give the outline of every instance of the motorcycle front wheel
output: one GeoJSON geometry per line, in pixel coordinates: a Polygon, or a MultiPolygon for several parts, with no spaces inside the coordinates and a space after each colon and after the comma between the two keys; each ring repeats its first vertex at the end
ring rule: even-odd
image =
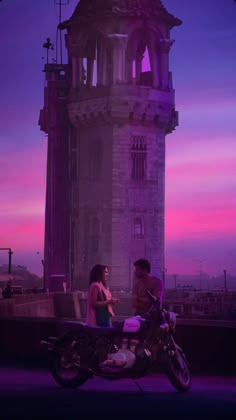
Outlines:
{"type": "Polygon", "coordinates": [[[170,351],[167,357],[166,364],[167,362],[167,375],[169,379],[172,384],[178,391],[182,392],[186,392],[190,389],[191,385],[191,375],[188,362],[184,354],[179,346],[176,346],[175,351],[170,351]]]}
{"type": "Polygon", "coordinates": [[[78,349],[78,344],[74,336],[69,337],[64,337],[57,343],[57,348],[52,357],[52,361],[51,370],[53,376],[56,382],[63,387],[70,388],[75,388],[80,386],[86,382],[89,377],[90,376],[80,369],[81,363],[81,357],[80,353],[78,349]]]}

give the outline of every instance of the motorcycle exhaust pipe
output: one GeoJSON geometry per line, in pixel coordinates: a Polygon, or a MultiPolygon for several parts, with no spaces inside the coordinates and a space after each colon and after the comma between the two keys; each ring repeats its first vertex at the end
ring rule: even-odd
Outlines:
{"type": "Polygon", "coordinates": [[[52,350],[53,350],[55,343],[56,345],[57,338],[55,337],[49,337],[47,342],[47,340],[42,340],[40,341],[40,345],[44,345],[47,346],[49,351],[52,350]]]}
{"type": "Polygon", "coordinates": [[[53,344],[53,343],[50,342],[45,340],[41,340],[40,343],[40,345],[44,345],[49,346],[53,344]]]}

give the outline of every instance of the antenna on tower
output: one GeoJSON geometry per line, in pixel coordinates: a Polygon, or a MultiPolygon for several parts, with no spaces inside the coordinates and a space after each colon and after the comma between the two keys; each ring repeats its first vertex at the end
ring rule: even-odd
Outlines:
{"type": "MultiPolygon", "coordinates": [[[[60,59],[60,63],[61,65],[63,60],[62,51],[62,31],[58,28],[57,27],[56,44],[56,62],[58,62],[58,34],[60,31],[59,41],[60,59]]],[[[71,0],[54,0],[54,3],[59,6],[59,25],[58,25],[59,27],[62,21],[62,6],[68,5],[70,1],[71,0]]]]}

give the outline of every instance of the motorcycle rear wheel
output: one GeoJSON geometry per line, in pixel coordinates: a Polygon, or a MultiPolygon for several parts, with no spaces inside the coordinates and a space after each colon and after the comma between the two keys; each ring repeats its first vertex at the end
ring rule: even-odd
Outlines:
{"type": "Polygon", "coordinates": [[[68,388],[76,388],[82,385],[86,382],[89,377],[89,375],[81,371],[80,366],[80,355],[78,351],[78,348],[74,346],[74,337],[64,337],[59,341],[58,346],[58,350],[53,354],[52,361],[51,369],[52,375],[56,382],[63,387],[68,388]]]}
{"type": "Polygon", "coordinates": [[[180,392],[186,392],[190,389],[191,385],[191,375],[189,367],[189,365],[185,356],[182,351],[179,347],[177,347],[174,354],[173,355],[169,354],[167,358],[167,375],[170,381],[175,388],[180,392]]]}

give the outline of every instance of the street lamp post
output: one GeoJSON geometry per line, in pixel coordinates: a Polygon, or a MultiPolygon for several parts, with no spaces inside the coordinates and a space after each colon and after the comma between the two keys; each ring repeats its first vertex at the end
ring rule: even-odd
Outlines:
{"type": "Polygon", "coordinates": [[[44,258],[43,260],[42,255],[40,251],[37,251],[36,254],[40,256],[41,256],[41,262],[43,269],[43,289],[44,293],[46,291],[45,276],[45,269],[44,258]]]}
{"type": "Polygon", "coordinates": [[[1,251],[8,251],[9,260],[8,261],[8,273],[11,274],[12,262],[12,255],[13,253],[11,248],[0,248],[1,251]]]}
{"type": "Polygon", "coordinates": [[[8,251],[9,258],[8,273],[10,274],[11,273],[12,263],[12,255],[13,253],[10,247],[8,251]]]}

